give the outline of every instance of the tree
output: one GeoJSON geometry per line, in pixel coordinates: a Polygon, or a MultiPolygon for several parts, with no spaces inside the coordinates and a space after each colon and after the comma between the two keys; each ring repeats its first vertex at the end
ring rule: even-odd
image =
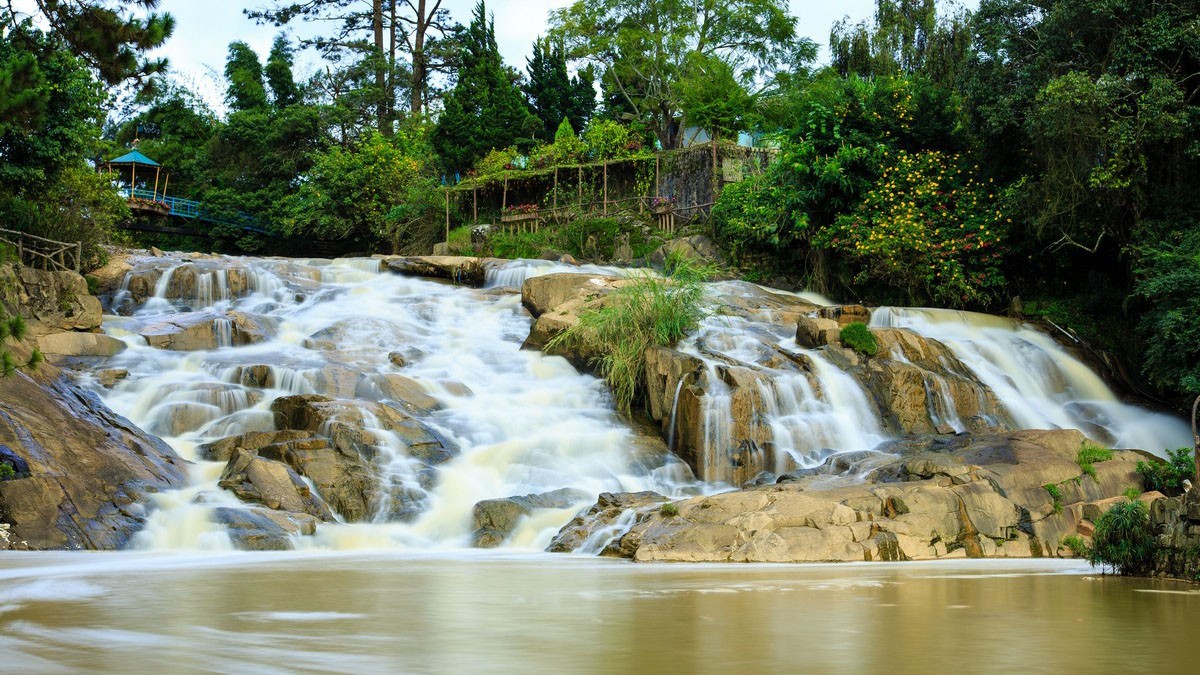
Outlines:
{"type": "Polygon", "coordinates": [[[605,86],[619,93],[636,118],[648,123],[664,148],[678,147],[682,139],[681,104],[678,83],[684,78],[689,60],[698,57],[719,57],[736,70],[739,81],[766,79],[781,62],[808,60],[815,53],[810,42],[795,39],[795,19],[786,11],[786,3],[779,0],[705,0],[682,2],[675,0],[577,0],[571,6],[551,12],[552,37],[563,40],[572,57],[604,67],[605,86]]]}
{"type": "Polygon", "coordinates": [[[679,84],[680,107],[689,124],[709,131],[712,137],[736,137],[738,132],[753,125],[754,99],[736,78],[732,67],[720,58],[696,55],[692,60],[683,79],[679,84]]]}
{"type": "Polygon", "coordinates": [[[528,112],[526,103],[514,81],[515,76],[504,64],[495,39],[494,20],[487,14],[485,3],[481,0],[474,9],[472,22],[465,32],[461,66],[455,87],[446,97],[444,110],[440,116],[433,137],[433,144],[448,171],[464,171],[489,151],[514,145],[521,137],[528,138],[537,126],[537,120],[528,112]]]}
{"type": "Polygon", "coordinates": [[[569,120],[576,132],[583,131],[595,108],[594,73],[591,67],[585,68],[573,77],[569,74],[564,50],[561,44],[543,38],[534,42],[532,55],[527,59],[528,79],[523,89],[530,102],[533,114],[541,121],[542,126],[537,135],[543,142],[552,140],[562,120],[569,120]]]}
{"type": "Polygon", "coordinates": [[[294,79],[293,70],[293,54],[288,38],[281,33],[275,39],[269,55],[265,71],[267,82],[271,91],[273,105],[277,107],[284,107],[300,102],[300,91],[294,79]]]}
{"type": "Polygon", "coordinates": [[[236,41],[229,44],[226,64],[224,73],[227,81],[227,86],[225,100],[232,110],[237,111],[255,109],[267,106],[266,91],[263,82],[263,69],[258,56],[246,42],[236,41]]]}

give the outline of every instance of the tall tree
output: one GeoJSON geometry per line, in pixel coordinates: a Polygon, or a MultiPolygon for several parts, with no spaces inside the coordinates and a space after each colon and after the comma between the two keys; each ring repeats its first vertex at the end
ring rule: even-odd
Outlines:
{"type": "Polygon", "coordinates": [[[971,53],[971,39],[970,14],[962,9],[939,16],[936,0],[876,0],[876,10],[873,21],[852,24],[846,19],[835,24],[831,32],[830,45],[832,66],[843,76],[853,74],[865,77],[893,76],[903,74],[924,74],[939,82],[954,83],[971,53]]]}
{"type": "Polygon", "coordinates": [[[266,64],[265,73],[272,97],[273,104],[277,107],[284,107],[300,102],[300,91],[294,79],[293,70],[293,55],[289,40],[285,35],[281,34],[275,38],[266,64]]]}
{"type": "Polygon", "coordinates": [[[569,74],[563,45],[544,38],[534,42],[532,55],[527,58],[528,79],[523,89],[530,102],[533,113],[543,124],[537,136],[547,142],[552,141],[560,123],[568,119],[576,132],[582,132],[595,109],[594,73],[591,66],[583,69],[573,77],[569,74]]]}
{"type": "Polygon", "coordinates": [[[619,92],[636,116],[650,125],[664,148],[678,147],[682,139],[681,104],[678,84],[685,74],[687,61],[696,56],[719,57],[736,69],[740,79],[766,78],[779,63],[811,59],[812,43],[795,38],[796,19],[787,12],[787,3],[780,0],[635,0],[576,0],[571,6],[551,12],[552,36],[564,40],[572,57],[605,67],[606,85],[619,92]]]}
{"type": "Polygon", "coordinates": [[[538,126],[537,120],[530,114],[512,73],[504,64],[496,42],[493,19],[487,12],[484,1],[480,0],[474,9],[472,22],[465,32],[461,66],[455,87],[446,97],[444,110],[440,116],[433,137],[433,144],[449,171],[464,171],[490,150],[513,145],[519,138],[528,137],[538,126]]]}
{"type": "Polygon", "coordinates": [[[225,101],[233,111],[256,109],[267,106],[267,96],[263,81],[263,68],[258,56],[248,44],[242,41],[236,41],[229,44],[227,58],[224,72],[227,82],[225,101]]]}

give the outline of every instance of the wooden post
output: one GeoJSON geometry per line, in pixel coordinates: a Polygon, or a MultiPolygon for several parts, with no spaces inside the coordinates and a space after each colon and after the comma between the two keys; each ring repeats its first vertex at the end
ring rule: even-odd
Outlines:
{"type": "Polygon", "coordinates": [[[582,212],[582,165],[578,165],[578,203],[581,214],[582,212]]]}
{"type": "Polygon", "coordinates": [[[553,204],[552,213],[557,222],[558,208],[557,206],[558,202],[557,198],[558,180],[558,169],[556,165],[554,172],[553,189],[553,204]]]}
{"type": "Polygon", "coordinates": [[[507,171],[504,177],[502,199],[502,216],[507,208],[507,196],[508,176],[507,171]]]}
{"type": "MultiPolygon", "coordinates": [[[[169,172],[164,181],[163,192],[164,201],[166,200],[168,185],[169,187],[169,178],[170,174],[169,172]]],[[[173,210],[172,208],[168,210],[173,210]]]]}
{"type": "Polygon", "coordinates": [[[603,164],[603,215],[608,216],[608,174],[607,169],[608,163],[606,160],[603,164]]]}
{"type": "Polygon", "coordinates": [[[445,231],[446,235],[444,240],[448,246],[450,230],[450,219],[449,196],[449,189],[448,185],[445,189],[445,231]]]}
{"type": "Polygon", "coordinates": [[[131,185],[130,198],[133,198],[135,196],[136,184],[136,164],[131,164],[131,185]]]}
{"type": "Polygon", "coordinates": [[[79,274],[81,267],[82,245],[80,241],[75,244],[76,248],[75,255],[75,272],[79,274]]]}
{"type": "Polygon", "coordinates": [[[156,178],[154,186],[153,197],[157,201],[157,191],[161,167],[156,167],[156,178]]]}
{"type": "Polygon", "coordinates": [[[661,165],[661,152],[656,152],[656,171],[655,178],[654,197],[661,197],[660,171],[661,165]]]}
{"type": "Polygon", "coordinates": [[[477,176],[472,175],[473,201],[473,223],[476,227],[478,224],[478,199],[477,176]]]}

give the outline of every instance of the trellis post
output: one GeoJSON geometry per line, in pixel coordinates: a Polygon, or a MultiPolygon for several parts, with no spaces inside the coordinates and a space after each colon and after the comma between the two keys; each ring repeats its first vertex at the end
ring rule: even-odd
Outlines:
{"type": "Polygon", "coordinates": [[[608,172],[607,170],[608,164],[607,160],[603,164],[603,215],[608,216],[608,172]]]}
{"type": "Polygon", "coordinates": [[[473,225],[478,226],[478,197],[477,176],[472,174],[473,204],[473,225]]]}
{"type": "Polygon", "coordinates": [[[449,187],[447,186],[444,193],[445,201],[445,231],[446,235],[444,240],[448,246],[450,231],[450,216],[449,193],[449,187]]]}

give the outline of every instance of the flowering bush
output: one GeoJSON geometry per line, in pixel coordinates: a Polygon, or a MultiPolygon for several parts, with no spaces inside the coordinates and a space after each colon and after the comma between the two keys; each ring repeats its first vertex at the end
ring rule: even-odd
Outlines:
{"type": "Polygon", "coordinates": [[[535,203],[531,204],[524,204],[514,205],[506,207],[504,211],[505,215],[513,215],[534,214],[539,211],[539,205],[535,203]]]}
{"type": "Polygon", "coordinates": [[[652,206],[656,208],[663,207],[667,207],[675,205],[678,201],[676,195],[673,194],[668,196],[655,196],[652,202],[652,206]]]}
{"type": "Polygon", "coordinates": [[[995,195],[962,164],[960,156],[933,151],[914,153],[902,151],[884,154],[884,167],[879,180],[852,212],[838,217],[833,225],[816,234],[816,242],[843,253],[862,264],[855,281],[880,280],[906,290],[911,302],[928,300],[952,306],[984,302],[997,292],[1004,282],[1000,266],[1008,220],[997,208],[995,195]]]}

